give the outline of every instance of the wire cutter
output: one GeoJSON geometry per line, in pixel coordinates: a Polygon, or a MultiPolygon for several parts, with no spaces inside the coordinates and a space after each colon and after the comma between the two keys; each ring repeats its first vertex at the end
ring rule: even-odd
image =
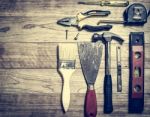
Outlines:
{"type": "Polygon", "coordinates": [[[95,10],[91,10],[89,11],[88,11],[84,13],[79,13],[75,16],[77,17],[68,17],[61,19],[57,21],[57,24],[70,27],[71,26],[77,27],[79,30],[86,30],[90,32],[103,31],[105,30],[106,31],[111,29],[112,27],[112,25],[106,25],[96,26],[86,25],[81,22],[79,22],[87,18],[97,16],[108,16],[110,13],[110,11],[95,10]]]}

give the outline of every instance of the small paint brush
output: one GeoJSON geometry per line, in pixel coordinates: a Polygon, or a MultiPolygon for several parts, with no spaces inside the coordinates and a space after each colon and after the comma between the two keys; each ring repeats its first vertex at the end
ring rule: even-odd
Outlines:
{"type": "Polygon", "coordinates": [[[63,78],[63,83],[62,98],[62,103],[65,113],[68,110],[70,101],[70,85],[69,87],[70,78],[75,70],[76,56],[77,46],[76,44],[64,43],[63,44],[59,44],[59,64],[58,68],[59,66],[59,71],[61,74],[63,78]]]}

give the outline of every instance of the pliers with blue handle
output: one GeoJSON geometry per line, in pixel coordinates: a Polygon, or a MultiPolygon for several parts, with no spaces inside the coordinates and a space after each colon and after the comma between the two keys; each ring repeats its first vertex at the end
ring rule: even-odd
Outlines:
{"type": "Polygon", "coordinates": [[[102,31],[106,31],[111,29],[112,27],[112,25],[106,25],[96,26],[86,25],[80,22],[81,21],[87,18],[97,16],[108,16],[110,13],[110,11],[96,10],[90,10],[92,11],[88,11],[84,13],[79,13],[75,16],[77,17],[68,17],[61,19],[57,21],[57,24],[65,26],[72,26],[76,27],[80,30],[86,30],[91,32],[102,31]]]}

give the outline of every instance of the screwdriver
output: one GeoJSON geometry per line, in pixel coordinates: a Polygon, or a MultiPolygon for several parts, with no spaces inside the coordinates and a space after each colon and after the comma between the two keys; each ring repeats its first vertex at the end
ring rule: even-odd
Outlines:
{"type": "Polygon", "coordinates": [[[110,0],[112,1],[106,0],[102,0],[100,1],[84,1],[86,2],[82,1],[78,2],[78,4],[92,5],[96,5],[105,6],[120,7],[127,7],[129,5],[129,1],[125,0],[126,1],[121,0],[115,1],[117,0],[110,0]]]}
{"type": "Polygon", "coordinates": [[[118,46],[116,48],[116,53],[117,67],[117,92],[121,92],[122,90],[122,71],[121,58],[121,48],[122,47],[118,46]]]}

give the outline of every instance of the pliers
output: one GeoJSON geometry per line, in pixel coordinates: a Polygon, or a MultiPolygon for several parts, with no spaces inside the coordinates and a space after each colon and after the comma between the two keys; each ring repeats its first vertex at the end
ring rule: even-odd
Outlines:
{"type": "Polygon", "coordinates": [[[57,24],[65,26],[72,26],[76,27],[80,30],[84,29],[85,30],[92,32],[101,31],[105,30],[106,31],[111,29],[112,27],[112,25],[106,25],[96,26],[86,25],[80,22],[81,21],[87,18],[95,16],[108,16],[110,13],[110,11],[94,10],[90,10],[92,11],[88,11],[84,13],[79,13],[75,16],[77,17],[68,17],[61,19],[57,21],[57,24]]]}

